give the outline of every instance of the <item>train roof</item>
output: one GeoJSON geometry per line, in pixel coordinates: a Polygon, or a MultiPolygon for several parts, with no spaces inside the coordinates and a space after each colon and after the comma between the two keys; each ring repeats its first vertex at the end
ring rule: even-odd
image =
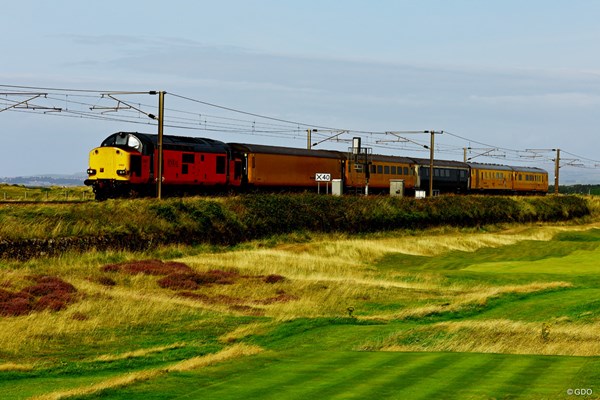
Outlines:
{"type": "Polygon", "coordinates": [[[374,154],[370,157],[372,161],[387,162],[392,162],[409,164],[413,164],[413,160],[412,159],[408,157],[394,156],[384,155],[374,154]]]}
{"type": "MultiPolygon", "coordinates": [[[[466,169],[470,166],[466,163],[457,161],[434,159],[434,167],[444,167],[457,168],[466,169]]],[[[414,164],[421,166],[430,166],[430,159],[416,158],[412,158],[414,164]]]]}
{"type": "Polygon", "coordinates": [[[505,165],[486,163],[476,163],[468,162],[469,167],[476,169],[496,170],[505,171],[513,171],[513,167],[505,165]]]}
{"type": "Polygon", "coordinates": [[[543,169],[536,167],[525,167],[516,166],[512,167],[512,169],[517,172],[522,172],[537,173],[548,174],[546,173],[548,172],[543,169]]]}
{"type": "MultiPolygon", "coordinates": [[[[187,137],[168,135],[163,135],[163,148],[173,150],[201,152],[226,152],[228,149],[227,145],[223,142],[207,138],[187,137]]],[[[152,150],[148,147],[155,148],[158,144],[158,135],[154,134],[149,134],[137,132],[117,132],[107,137],[102,143],[102,146],[108,146],[112,145],[119,146],[117,142],[118,138],[124,138],[130,135],[136,137],[146,146],[146,150],[152,150]]]]}
{"type": "Polygon", "coordinates": [[[227,143],[233,150],[246,153],[271,154],[285,155],[306,156],[325,158],[343,159],[343,153],[327,150],[313,150],[285,147],[253,144],[239,143],[227,143]]]}

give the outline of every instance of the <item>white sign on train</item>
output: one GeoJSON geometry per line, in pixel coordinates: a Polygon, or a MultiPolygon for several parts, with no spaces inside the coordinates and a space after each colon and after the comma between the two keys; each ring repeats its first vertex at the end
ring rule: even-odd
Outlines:
{"type": "Polygon", "coordinates": [[[315,181],[320,182],[330,182],[331,180],[331,174],[329,173],[316,173],[315,176],[315,181]]]}

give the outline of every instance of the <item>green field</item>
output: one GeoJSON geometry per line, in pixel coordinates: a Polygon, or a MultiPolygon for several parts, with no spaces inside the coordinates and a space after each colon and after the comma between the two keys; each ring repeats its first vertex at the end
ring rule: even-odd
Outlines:
{"type": "Polygon", "coordinates": [[[0,302],[23,292],[37,295],[31,312],[18,316],[0,315],[0,397],[4,399],[47,398],[175,399],[541,399],[572,398],[567,390],[586,389],[593,394],[577,398],[600,398],[600,262],[600,228],[589,220],[586,225],[515,225],[485,230],[442,228],[418,232],[395,232],[350,237],[343,235],[292,235],[225,248],[171,246],[144,253],[112,252],[64,253],[61,257],[1,262],[0,302]],[[77,290],[57,309],[40,309],[42,276],[57,277],[77,290]],[[186,265],[155,262],[135,263],[147,259],[173,260],[186,265]]]}

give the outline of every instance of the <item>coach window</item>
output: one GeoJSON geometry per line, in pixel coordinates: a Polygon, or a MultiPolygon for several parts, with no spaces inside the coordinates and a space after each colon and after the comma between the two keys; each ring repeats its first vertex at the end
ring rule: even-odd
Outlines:
{"type": "Polygon", "coordinates": [[[373,174],[377,174],[376,173],[377,170],[376,165],[371,164],[370,168],[370,172],[373,174]]]}
{"type": "Polygon", "coordinates": [[[381,165],[377,165],[377,172],[378,174],[382,174],[383,172],[383,166],[381,165]]]}
{"type": "Polygon", "coordinates": [[[389,174],[390,172],[390,167],[386,165],[385,167],[384,165],[384,174],[389,174]]]}
{"type": "Polygon", "coordinates": [[[391,173],[392,175],[396,175],[396,166],[391,166],[391,173]]]}

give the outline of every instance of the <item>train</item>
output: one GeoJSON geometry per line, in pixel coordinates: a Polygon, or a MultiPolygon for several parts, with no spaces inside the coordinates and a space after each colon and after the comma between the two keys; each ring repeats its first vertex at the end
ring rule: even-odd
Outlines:
{"type": "MultiPolygon", "coordinates": [[[[243,143],[228,143],[206,138],[163,135],[162,189],[169,194],[191,194],[266,191],[274,192],[316,191],[320,184],[317,180],[317,174],[325,174],[329,178],[341,183],[343,193],[383,193],[390,193],[390,180],[402,180],[405,194],[412,195],[429,189],[430,159],[373,154],[361,159],[352,152],[306,149],[243,143]]],[[[155,195],[158,172],[158,135],[135,132],[117,132],[107,137],[99,146],[90,151],[86,185],[92,186],[96,199],[155,195]]],[[[442,160],[435,159],[433,171],[433,188],[435,193],[478,194],[546,194],[548,190],[548,172],[540,168],[442,160]]]]}

